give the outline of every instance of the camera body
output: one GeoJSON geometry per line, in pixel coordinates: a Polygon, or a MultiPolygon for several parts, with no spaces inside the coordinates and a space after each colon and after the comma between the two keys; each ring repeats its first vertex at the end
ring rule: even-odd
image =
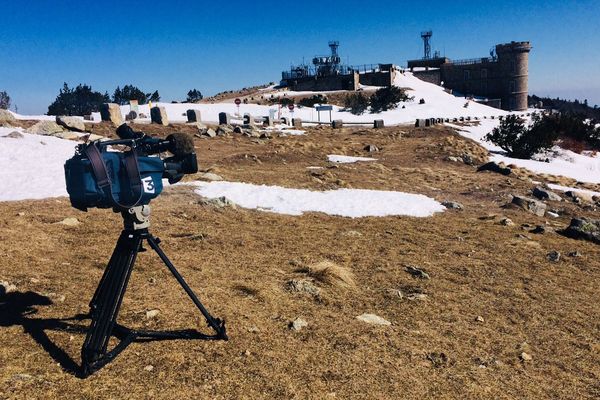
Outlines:
{"type": "Polygon", "coordinates": [[[197,160],[192,139],[185,134],[177,133],[170,135],[165,139],[152,138],[141,132],[136,132],[124,123],[117,130],[120,140],[98,141],[78,145],[74,156],[65,162],[65,173],[66,185],[72,206],[83,211],[89,208],[112,208],[116,211],[123,211],[130,208],[147,204],[163,191],[163,179],[168,179],[170,183],[176,183],[186,174],[198,172],[197,160]],[[127,146],[128,151],[115,151],[109,147],[118,145],[127,146]],[[173,156],[162,159],[157,155],[169,151],[173,156]]]}

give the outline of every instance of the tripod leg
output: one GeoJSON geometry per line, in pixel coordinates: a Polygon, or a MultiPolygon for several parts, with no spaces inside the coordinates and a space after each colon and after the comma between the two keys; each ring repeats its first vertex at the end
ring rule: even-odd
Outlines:
{"type": "Polygon", "coordinates": [[[92,301],[93,307],[91,311],[91,323],[82,348],[82,367],[86,375],[112,359],[125,345],[119,346],[109,353],[108,358],[102,359],[107,355],[106,351],[117,317],[118,313],[136,258],[142,240],[139,234],[123,231],[120,236],[106,271],[92,301]],[[100,364],[94,369],[94,362],[100,364]]]}
{"type": "Polygon", "coordinates": [[[159,241],[150,234],[146,238],[152,249],[156,252],[167,267],[203,315],[207,321],[210,327],[214,329],[217,334],[217,338],[227,340],[226,329],[225,331],[224,321],[213,317],[204,306],[169,259],[159,246],[159,241]]]}

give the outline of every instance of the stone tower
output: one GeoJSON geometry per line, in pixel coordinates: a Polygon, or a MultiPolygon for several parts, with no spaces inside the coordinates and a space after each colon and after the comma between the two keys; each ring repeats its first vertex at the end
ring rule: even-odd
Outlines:
{"type": "Polygon", "coordinates": [[[500,44],[496,46],[496,52],[498,59],[498,64],[502,97],[501,100],[504,109],[513,110],[524,110],[527,108],[528,86],[528,55],[532,47],[529,42],[513,42],[505,44],[500,44]]]}

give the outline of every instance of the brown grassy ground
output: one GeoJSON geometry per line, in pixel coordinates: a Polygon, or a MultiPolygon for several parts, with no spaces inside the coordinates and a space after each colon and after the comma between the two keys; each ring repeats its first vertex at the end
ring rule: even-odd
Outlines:
{"type": "MultiPolygon", "coordinates": [[[[479,158],[486,152],[444,128],[419,129],[398,127],[381,130],[312,129],[307,136],[261,140],[237,137],[196,140],[201,166],[230,180],[317,189],[344,187],[409,191],[464,204],[464,211],[448,211],[430,218],[391,217],[351,219],[312,213],[297,217],[233,208],[217,209],[200,203],[189,187],[169,189],[153,202],[153,232],[164,240],[162,246],[214,315],[227,319],[230,342],[178,341],[131,344],[113,363],[84,381],[62,369],[78,359],[84,333],[47,329],[59,320],[85,311],[121,228],[120,216],[103,209],[82,213],[71,208],[67,198],[0,203],[0,278],[18,286],[0,318],[0,398],[246,398],[398,398],[591,399],[600,397],[600,246],[564,238],[551,230],[567,226],[571,215],[597,216],[596,212],[568,203],[552,203],[549,207],[563,209],[564,216],[550,220],[504,206],[512,193],[525,195],[533,186],[523,171],[514,177],[475,172],[475,167],[443,160],[447,156],[469,152],[479,158]],[[324,260],[335,264],[351,276],[350,284],[339,284],[330,276],[316,280],[321,296],[286,291],[286,282],[320,274],[324,260]],[[361,149],[368,143],[379,146],[378,162],[330,166],[325,154],[368,155],[361,149]],[[387,328],[365,324],[354,317],[371,312],[393,322],[387,328]],[[409,265],[420,267],[432,277],[428,280],[414,278],[404,270],[409,265]],[[298,332],[288,328],[288,323],[300,316],[310,324],[298,332]],[[77,217],[82,223],[74,228],[56,223],[67,217],[77,217]],[[549,230],[541,236],[528,232],[533,226],[547,222],[549,230]],[[546,254],[555,249],[563,254],[559,263],[547,261],[546,254]],[[499,224],[502,215],[514,220],[514,227],[499,224]],[[533,356],[530,362],[519,359],[523,351],[533,356]],[[311,172],[306,166],[324,166],[325,170],[311,172]],[[581,257],[567,257],[570,251],[580,251],[581,257]],[[427,294],[424,300],[412,299],[414,294],[427,294]],[[23,311],[28,303],[36,313],[23,311]]],[[[206,325],[163,266],[148,252],[140,255],[119,319],[127,326],[171,329],[206,325]],[[160,309],[157,319],[146,320],[146,310],[160,309]]],[[[88,320],[67,322],[85,327],[88,320]]]]}

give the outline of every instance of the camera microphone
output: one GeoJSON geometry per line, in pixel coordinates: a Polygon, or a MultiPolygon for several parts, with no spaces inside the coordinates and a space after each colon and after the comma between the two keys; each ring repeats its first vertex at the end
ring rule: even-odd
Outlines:
{"type": "Polygon", "coordinates": [[[185,133],[178,132],[167,136],[166,140],[169,142],[169,146],[168,150],[176,157],[181,157],[191,153],[195,153],[195,149],[193,140],[191,136],[185,133]]]}

